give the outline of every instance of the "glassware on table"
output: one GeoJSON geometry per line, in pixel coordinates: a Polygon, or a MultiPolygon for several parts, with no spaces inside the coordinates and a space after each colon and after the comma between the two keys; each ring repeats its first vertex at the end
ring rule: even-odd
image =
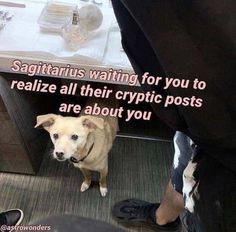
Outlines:
{"type": "Polygon", "coordinates": [[[63,27],[69,23],[71,22],[72,14],[73,16],[73,11],[77,9],[77,4],[69,3],[62,1],[56,0],[52,0],[47,2],[47,3],[43,9],[40,16],[38,20],[41,30],[48,32],[56,32],[61,33],[63,27]]]}
{"type": "Polygon", "coordinates": [[[66,42],[69,47],[74,50],[77,50],[81,44],[82,43],[86,40],[88,35],[88,31],[82,26],[81,27],[78,10],[75,10],[73,13],[73,18],[71,23],[62,28],[62,36],[66,42]]]}
{"type": "Polygon", "coordinates": [[[93,31],[97,29],[101,26],[103,19],[103,15],[101,11],[96,5],[92,4],[88,4],[88,5],[83,6],[79,9],[75,10],[73,13],[73,17],[72,22],[71,22],[64,27],[63,26],[62,32],[62,36],[65,40],[67,44],[71,49],[76,50],[83,44],[83,42],[87,40],[89,35],[91,31],[93,31]]]}

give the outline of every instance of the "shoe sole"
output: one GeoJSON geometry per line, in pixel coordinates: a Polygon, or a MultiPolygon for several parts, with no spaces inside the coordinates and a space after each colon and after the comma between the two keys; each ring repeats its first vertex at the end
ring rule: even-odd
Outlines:
{"type": "Polygon", "coordinates": [[[141,227],[145,229],[145,228],[149,230],[150,231],[173,231],[177,232],[181,231],[181,224],[178,228],[174,229],[166,228],[161,228],[157,226],[151,225],[149,223],[143,222],[136,222],[132,221],[126,222],[119,219],[115,218],[117,222],[121,225],[122,225],[127,228],[137,227],[139,228],[141,227]]]}
{"type": "Polygon", "coordinates": [[[24,217],[24,214],[22,210],[20,209],[15,209],[18,210],[21,212],[21,216],[16,225],[17,226],[21,223],[24,217]]]}

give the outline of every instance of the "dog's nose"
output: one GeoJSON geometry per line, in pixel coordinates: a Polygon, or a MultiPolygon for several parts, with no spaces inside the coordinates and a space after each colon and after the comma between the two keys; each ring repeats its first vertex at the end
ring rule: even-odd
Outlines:
{"type": "Polygon", "coordinates": [[[62,159],[64,155],[64,152],[55,152],[56,156],[60,159],[62,159]]]}

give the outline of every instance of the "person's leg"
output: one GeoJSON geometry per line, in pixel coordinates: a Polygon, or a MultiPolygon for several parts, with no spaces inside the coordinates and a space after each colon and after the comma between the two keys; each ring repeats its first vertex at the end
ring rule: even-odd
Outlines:
{"type": "Polygon", "coordinates": [[[182,195],[183,183],[183,172],[192,156],[192,142],[187,136],[180,132],[176,132],[174,139],[175,152],[171,180],[167,186],[166,191],[161,204],[155,204],[135,199],[132,199],[119,202],[114,206],[113,211],[113,215],[122,222],[136,224],[141,222],[147,224],[152,227],[162,230],[177,230],[180,225],[180,221],[179,216],[184,210],[184,200],[182,195]]]}
{"type": "Polygon", "coordinates": [[[175,150],[171,180],[168,184],[166,191],[160,206],[156,212],[156,221],[159,225],[163,225],[170,222],[174,221],[184,210],[184,201],[182,192],[183,186],[183,173],[188,163],[192,157],[194,144],[186,135],[182,133],[177,131],[174,137],[174,144],[175,150]]]}
{"type": "MultiPolygon", "coordinates": [[[[182,139],[184,142],[181,148],[176,149],[176,152],[174,164],[174,171],[172,177],[172,185],[170,181],[167,187],[165,195],[161,204],[150,204],[150,203],[138,200],[126,200],[115,205],[113,209],[113,213],[115,217],[124,221],[128,222],[130,219],[140,221],[139,219],[144,222],[157,223],[156,225],[164,226],[160,228],[167,229],[168,226],[176,228],[179,221],[179,214],[183,211],[184,207],[182,192],[183,183],[182,182],[182,177],[183,171],[191,157],[191,149],[185,149],[185,145],[189,143],[188,139],[186,136],[179,134],[177,143],[182,144],[182,139]],[[180,154],[179,149],[184,151],[179,159],[180,154]],[[170,226],[170,222],[174,222],[170,226]],[[137,217],[133,216],[137,214],[137,217]],[[142,220],[140,217],[142,214],[142,220]]],[[[149,42],[137,23],[120,0],[112,0],[114,11],[121,30],[123,47],[129,58],[133,66],[140,73],[147,71],[154,76],[165,76],[165,75],[157,56],[154,52],[149,42]]],[[[143,91],[157,91],[161,94],[166,95],[162,91],[162,82],[157,87],[142,85],[143,91]]],[[[158,111],[165,111],[166,114],[171,115],[171,113],[168,109],[159,107],[158,111]]],[[[153,108],[155,112],[155,107],[153,107],[153,108]]]]}
{"type": "Polygon", "coordinates": [[[158,203],[154,204],[147,202],[139,200],[133,199],[119,202],[114,206],[113,215],[117,218],[124,222],[138,222],[147,223],[159,229],[176,230],[180,223],[179,216],[184,210],[184,201],[182,193],[183,185],[183,173],[185,169],[192,157],[194,145],[190,138],[184,134],[177,131],[174,137],[174,142],[175,152],[171,180],[168,184],[162,201],[159,205],[158,203]]]}
{"type": "Polygon", "coordinates": [[[178,217],[184,210],[184,200],[182,194],[179,193],[174,189],[172,184],[171,181],[170,181],[167,186],[165,194],[161,203],[159,207],[156,211],[156,223],[160,225],[164,225],[170,222],[171,222],[175,221],[178,217]]]}
{"type": "Polygon", "coordinates": [[[184,210],[184,201],[182,192],[183,186],[183,173],[186,167],[192,156],[193,152],[193,147],[194,145],[190,139],[186,135],[182,133],[177,131],[174,137],[174,144],[175,150],[171,180],[168,184],[165,194],[161,203],[159,207],[156,212],[156,224],[163,225],[170,222],[174,221],[184,210]]]}

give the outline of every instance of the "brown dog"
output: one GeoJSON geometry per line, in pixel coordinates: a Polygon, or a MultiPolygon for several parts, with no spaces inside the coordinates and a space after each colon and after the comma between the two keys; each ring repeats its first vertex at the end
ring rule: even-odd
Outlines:
{"type": "Polygon", "coordinates": [[[91,181],[91,171],[98,171],[100,174],[100,192],[103,197],[105,197],[107,193],[106,177],[108,173],[108,153],[112,146],[118,127],[118,120],[114,117],[97,117],[86,115],[78,117],[65,117],[53,114],[48,114],[44,115],[37,116],[37,123],[35,127],[41,126],[50,133],[50,137],[54,145],[53,157],[60,161],[70,160],[75,165],[73,166],[80,168],[85,178],[81,186],[81,192],[85,191],[90,187],[91,181]]]}

